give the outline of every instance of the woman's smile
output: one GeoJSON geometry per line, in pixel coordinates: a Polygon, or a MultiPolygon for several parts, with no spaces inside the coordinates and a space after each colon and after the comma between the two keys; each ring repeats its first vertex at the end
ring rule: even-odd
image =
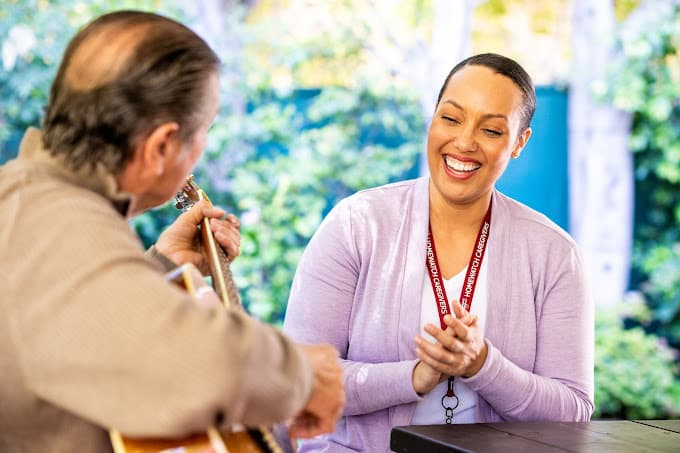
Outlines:
{"type": "Polygon", "coordinates": [[[443,157],[445,172],[454,179],[467,179],[473,176],[483,165],[475,159],[465,158],[449,154],[444,154],[443,157]]]}

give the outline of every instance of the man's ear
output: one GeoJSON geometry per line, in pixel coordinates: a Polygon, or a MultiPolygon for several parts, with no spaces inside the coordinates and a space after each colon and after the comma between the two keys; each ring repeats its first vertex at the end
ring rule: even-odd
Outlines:
{"type": "Polygon", "coordinates": [[[181,143],[177,136],[180,127],[178,123],[174,122],[167,122],[158,126],[145,138],[139,142],[137,151],[140,155],[143,166],[144,172],[151,176],[159,176],[164,173],[167,163],[168,158],[173,157],[177,151],[181,148],[181,143]]]}
{"type": "Polygon", "coordinates": [[[515,159],[519,157],[523,149],[529,140],[532,133],[532,129],[528,126],[518,137],[514,148],[511,154],[511,158],[515,159]]]}

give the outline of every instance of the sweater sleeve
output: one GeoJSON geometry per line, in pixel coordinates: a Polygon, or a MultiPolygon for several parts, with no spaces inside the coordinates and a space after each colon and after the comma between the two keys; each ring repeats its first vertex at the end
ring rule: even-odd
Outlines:
{"type": "Polygon", "coordinates": [[[237,310],[201,307],[194,303],[189,295],[167,282],[144,254],[141,245],[124,220],[92,196],[73,201],[76,194],[65,194],[61,199],[22,213],[21,223],[40,225],[43,218],[50,218],[50,226],[27,240],[30,244],[16,246],[26,251],[12,272],[17,298],[8,311],[10,327],[27,388],[40,398],[105,428],[115,428],[130,436],[177,436],[200,430],[222,421],[226,424],[239,423],[249,426],[281,422],[297,414],[308,401],[313,379],[309,364],[296,346],[278,331],[249,317],[237,310]]]}
{"type": "Polygon", "coordinates": [[[159,252],[155,245],[152,245],[145,253],[146,258],[148,259],[156,265],[160,271],[165,272],[171,271],[179,265],[175,263],[163,254],[159,252]]]}
{"type": "MultiPolygon", "coordinates": [[[[346,400],[344,415],[359,415],[402,404],[418,401],[419,397],[413,388],[412,377],[415,360],[372,363],[347,359],[351,349],[351,331],[357,327],[353,318],[354,303],[370,304],[371,293],[357,291],[363,266],[367,266],[371,257],[361,257],[356,246],[357,235],[354,229],[350,200],[343,200],[326,217],[306,248],[296,271],[284,321],[283,331],[299,342],[308,344],[329,343],[338,349],[343,369],[346,400]]],[[[380,338],[380,334],[376,332],[376,338],[380,338]]]]}
{"type": "Polygon", "coordinates": [[[594,346],[593,309],[588,294],[581,256],[573,246],[556,268],[547,270],[546,275],[552,275],[546,286],[540,316],[537,320],[536,356],[533,371],[524,370],[503,356],[502,352],[487,340],[488,354],[485,363],[476,375],[463,380],[485,400],[503,420],[510,421],[546,420],[551,421],[589,421],[593,410],[594,374],[593,367],[594,346]]]}

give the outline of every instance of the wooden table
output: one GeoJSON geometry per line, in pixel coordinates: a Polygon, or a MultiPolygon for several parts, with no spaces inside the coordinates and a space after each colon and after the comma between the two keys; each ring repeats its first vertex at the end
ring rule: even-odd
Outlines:
{"type": "Polygon", "coordinates": [[[680,453],[680,420],[649,420],[641,421],[605,420],[585,423],[543,422],[516,422],[488,424],[432,425],[395,427],[391,432],[391,450],[400,453],[431,453],[454,452],[477,453],[516,452],[520,453],[583,452],[671,452],[680,453]]]}

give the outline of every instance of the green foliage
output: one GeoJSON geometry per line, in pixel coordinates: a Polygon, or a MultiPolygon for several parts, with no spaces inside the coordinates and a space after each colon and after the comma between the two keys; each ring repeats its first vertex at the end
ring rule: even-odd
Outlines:
{"type": "Polygon", "coordinates": [[[75,30],[74,18],[67,13],[65,8],[47,6],[45,2],[31,1],[29,2],[12,2],[3,6],[0,12],[0,41],[2,45],[2,67],[0,71],[0,163],[14,156],[18,136],[27,126],[38,126],[48,95],[49,85],[56,70],[56,65],[69,37],[68,30],[75,30]],[[12,147],[5,146],[11,139],[13,143],[12,147]]]}
{"type": "MultiPolygon", "coordinates": [[[[242,219],[241,256],[233,262],[233,271],[244,303],[249,312],[261,319],[277,324],[282,321],[294,272],[304,248],[326,213],[342,198],[360,189],[385,183],[399,178],[413,169],[420,146],[423,124],[416,99],[401,91],[386,92],[367,85],[352,89],[334,87],[294,92],[284,99],[260,90],[246,94],[253,108],[245,115],[229,117],[218,121],[211,132],[213,139],[195,172],[197,181],[208,193],[214,203],[228,208],[242,219]],[[243,160],[236,166],[226,166],[222,163],[236,144],[241,148],[238,152],[243,160]]],[[[141,216],[134,221],[137,230],[147,243],[152,242],[162,227],[173,219],[176,214],[165,209],[141,216]]]]}
{"type": "Polygon", "coordinates": [[[596,317],[595,346],[595,407],[594,418],[640,419],[660,419],[680,417],[680,382],[675,376],[678,370],[675,363],[676,352],[665,344],[664,340],[653,334],[648,334],[640,327],[625,329],[621,319],[617,313],[603,310],[598,312],[596,317]]]}
{"type": "Polygon", "coordinates": [[[646,10],[633,14],[621,33],[620,42],[622,59],[612,72],[609,95],[615,105],[633,114],[631,148],[634,153],[636,210],[633,263],[634,271],[634,284],[639,284],[650,304],[660,332],[675,346],[680,346],[680,122],[680,11],[680,5],[647,2],[646,10]]]}
{"type": "MultiPolygon", "coordinates": [[[[233,189],[237,211],[243,214],[243,256],[235,262],[236,275],[242,278],[245,297],[251,313],[275,323],[282,320],[294,271],[304,247],[327,212],[342,198],[360,189],[377,185],[399,178],[414,166],[421,139],[419,132],[423,126],[416,100],[395,92],[388,96],[367,86],[353,89],[325,88],[312,98],[306,108],[282,106],[276,118],[286,120],[285,127],[278,128],[277,143],[260,143],[260,149],[265,150],[236,170],[233,175],[233,189]]],[[[259,110],[273,107],[264,102],[252,113],[255,119],[259,110]]]]}
{"type": "Polygon", "coordinates": [[[484,2],[478,7],[480,11],[486,14],[494,16],[504,16],[507,12],[508,6],[506,1],[500,0],[489,0],[484,2]]]}
{"type": "Polygon", "coordinates": [[[664,244],[652,247],[641,262],[643,271],[649,275],[649,279],[640,288],[651,298],[650,305],[653,310],[654,317],[660,324],[660,333],[674,340],[680,339],[680,323],[676,319],[680,310],[680,242],[675,242],[669,247],[664,244]]]}
{"type": "MultiPolygon", "coordinates": [[[[327,212],[342,198],[358,190],[396,180],[412,173],[422,144],[424,127],[418,101],[410,90],[399,87],[388,74],[375,81],[354,73],[351,86],[338,86],[334,77],[317,88],[307,88],[312,70],[327,81],[327,75],[353,68],[360,42],[348,29],[341,27],[317,35],[305,42],[284,42],[279,21],[270,21],[260,28],[233,28],[236,42],[251,43],[251,47],[274,49],[265,68],[261,52],[247,52],[236,58],[232,55],[223,55],[225,80],[221,114],[211,131],[207,149],[195,172],[196,179],[215,203],[235,213],[242,221],[241,256],[233,262],[233,272],[247,311],[274,325],[282,322],[295,269],[305,246],[327,212]],[[276,74],[286,76],[282,85],[276,74]]],[[[173,220],[171,209],[148,213],[134,222],[147,244],[153,240],[161,227],[173,220]]]]}
{"type": "Polygon", "coordinates": [[[609,98],[616,106],[634,114],[630,146],[634,154],[636,209],[633,258],[633,282],[644,294],[648,310],[628,317],[629,330],[622,330],[619,321],[612,318],[599,320],[596,350],[596,397],[601,415],[631,418],[662,418],[680,416],[680,383],[678,379],[677,352],[680,342],[680,30],[680,5],[646,3],[645,9],[629,16],[620,37],[622,58],[611,74],[609,98]]]}
{"type": "Polygon", "coordinates": [[[618,20],[624,20],[639,4],[641,0],[614,0],[614,7],[615,15],[618,20]]]}

